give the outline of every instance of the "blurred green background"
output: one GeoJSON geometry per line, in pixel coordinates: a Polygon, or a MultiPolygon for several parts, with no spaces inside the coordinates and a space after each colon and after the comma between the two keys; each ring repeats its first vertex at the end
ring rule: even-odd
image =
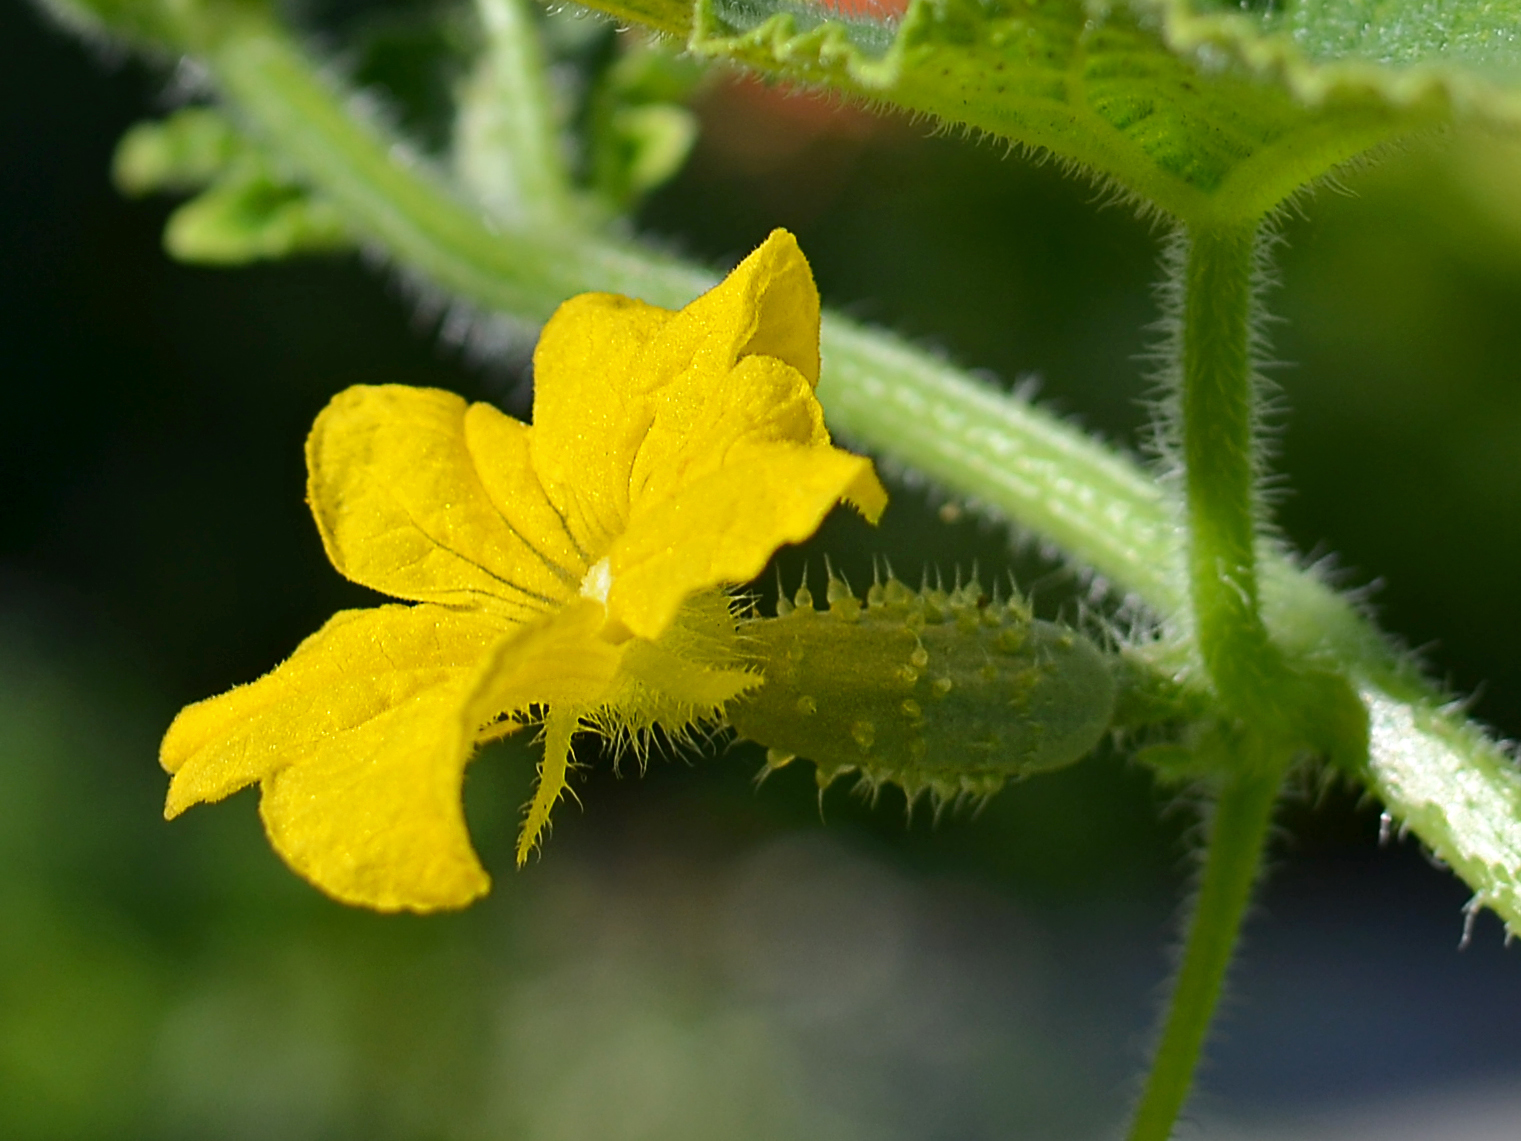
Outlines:
{"type": "MultiPolygon", "coordinates": [[[[168,201],[124,202],[108,184],[109,155],[126,125],[174,105],[187,80],[63,38],[19,0],[0,0],[0,1000],[0,1135],[6,1138],[1079,1139],[1113,1132],[1141,1067],[1190,867],[1191,807],[1112,754],[1004,792],[978,814],[906,815],[892,792],[873,807],[837,788],[820,805],[805,765],[753,786],[760,758],[748,748],[654,764],[642,780],[598,765],[557,823],[543,860],[514,873],[510,843],[534,759],[520,744],[495,749],[471,768],[466,807],[497,886],[485,902],[460,916],[379,917],[335,906],[286,872],[261,839],[252,792],[165,825],[156,741],[178,707],[264,673],[336,608],[368,600],[327,566],[304,506],[301,442],[317,409],[351,382],[435,384],[525,410],[522,362],[473,360],[438,335],[438,317],[389,274],[351,256],[222,272],[174,265],[159,249],[168,201]]],[[[1307,198],[1287,218],[1272,332],[1283,399],[1281,523],[1299,550],[1336,553],[1347,587],[1368,587],[1380,617],[1503,734],[1521,737],[1521,465],[1521,149],[1459,135],[1421,143],[1307,198]]],[[[730,264],[779,224],[797,232],[828,301],[1010,382],[1037,375],[1047,404],[1129,448],[1142,437],[1160,233],[1086,184],[987,145],[732,83],[702,96],[703,138],[684,172],[644,207],[644,230],[706,262],[730,264]]],[[[1310,1136],[1330,1115],[1430,1096],[1477,1100],[1521,1091],[1521,961],[1487,916],[1458,954],[1465,889],[1406,844],[1377,847],[1377,807],[1337,792],[1293,803],[1193,1114],[1207,1135],[1310,1136]]],[[[789,584],[826,552],[859,577],[876,551],[910,576],[923,567],[1012,567],[1048,610],[1067,606],[1082,584],[1027,543],[901,480],[881,533],[839,517],[807,548],[778,558],[789,584]]],[[[434,9],[351,4],[316,11],[333,44],[423,39],[434,9]]],[[[407,70],[402,50],[381,99],[424,127],[446,102],[447,76],[407,70]]]]}

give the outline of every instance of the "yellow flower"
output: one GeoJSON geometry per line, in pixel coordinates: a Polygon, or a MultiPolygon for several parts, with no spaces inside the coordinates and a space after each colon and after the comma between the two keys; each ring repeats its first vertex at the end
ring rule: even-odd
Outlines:
{"type": "Polygon", "coordinates": [[[294,869],[337,899],[385,910],[457,907],[482,894],[490,884],[469,842],[460,801],[464,767],[477,744],[544,715],[545,757],[517,846],[519,865],[535,846],[565,785],[573,734],[588,728],[637,738],[657,726],[676,737],[760,679],[745,670],[723,586],[752,580],[778,546],[806,538],[841,498],[875,521],[887,500],[868,460],[831,447],[817,399],[819,308],[811,271],[791,235],[777,230],[719,286],[676,313],[615,295],[586,294],[564,303],[545,328],[536,351],[533,426],[445,392],[396,386],[350,388],[320,413],[307,444],[308,499],[333,566],[356,582],[412,603],[340,612],[265,678],[181,711],[165,736],[160,761],[172,775],[165,816],[261,782],[261,815],[273,846],[294,869]]]}

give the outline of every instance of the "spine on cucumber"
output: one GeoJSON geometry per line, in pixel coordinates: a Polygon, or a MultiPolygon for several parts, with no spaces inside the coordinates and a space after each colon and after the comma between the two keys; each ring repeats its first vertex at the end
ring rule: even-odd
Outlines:
{"type": "Polygon", "coordinates": [[[895,578],[872,585],[863,604],[842,581],[831,576],[827,611],[815,610],[806,586],[772,618],[750,617],[740,625],[747,652],[765,675],[765,683],[728,705],[727,718],[741,737],[768,746],[768,771],[801,757],[815,762],[820,787],[853,772],[874,788],[884,782],[900,785],[911,800],[926,791],[940,801],[991,795],[1007,781],[1065,766],[1086,756],[1110,727],[1117,685],[1108,659],[1090,639],[1065,626],[1034,619],[1023,600],[990,598],[976,582],[956,589],[912,591],[895,578]]]}

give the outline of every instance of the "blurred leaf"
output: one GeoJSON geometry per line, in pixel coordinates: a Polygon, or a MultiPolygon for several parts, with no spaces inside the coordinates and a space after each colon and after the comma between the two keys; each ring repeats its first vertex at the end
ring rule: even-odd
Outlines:
{"type": "Polygon", "coordinates": [[[59,891],[19,890],[13,881],[0,894],[5,920],[0,926],[0,1133],[12,1141],[66,1137],[73,1140],[130,1135],[144,1109],[143,1078],[154,1029],[153,1014],[163,985],[156,960],[106,907],[70,905],[59,891]]]}
{"type": "Polygon", "coordinates": [[[139,122],[122,137],[113,159],[112,177],[121,193],[135,197],[155,192],[189,192],[201,189],[228,172],[234,162],[251,151],[222,112],[206,107],[191,107],[177,112],[164,120],[139,122]]]}
{"type": "Polygon", "coordinates": [[[167,252],[189,264],[231,265],[345,248],[353,244],[338,212],[330,204],[296,184],[279,177],[255,146],[243,137],[225,115],[211,108],[194,107],[179,111],[164,120],[138,123],[123,136],[113,157],[113,178],[122,193],[136,197],[155,192],[180,193],[202,191],[170,216],[163,238],[167,252]]]}
{"type": "Polygon", "coordinates": [[[120,37],[140,49],[161,49],[171,47],[183,38],[184,19],[197,5],[184,5],[178,13],[166,0],[41,0],[44,8],[62,25],[91,38],[120,37]]]}
{"type": "Polygon", "coordinates": [[[600,170],[599,189],[620,208],[625,209],[673,176],[684,163],[697,136],[696,118],[686,108],[669,104],[618,107],[611,115],[600,170]]]}
{"type": "Polygon", "coordinates": [[[221,181],[175,211],[166,227],[164,238],[166,250],[181,261],[206,264],[233,265],[259,260],[283,258],[297,253],[323,252],[346,248],[351,242],[341,216],[335,208],[297,187],[283,185],[257,170],[242,172],[221,181]]]}
{"type": "Polygon", "coordinates": [[[349,39],[349,79],[371,106],[402,131],[413,145],[436,155],[449,146],[455,116],[457,88],[477,45],[472,26],[453,6],[426,4],[399,10],[387,7],[366,10],[349,39]]]}
{"type": "MultiPolygon", "coordinates": [[[[1097,6],[1078,0],[913,0],[900,22],[834,18],[817,5],[778,0],[701,0],[691,9],[680,0],[597,0],[599,9],[682,35],[694,54],[746,64],[793,82],[828,85],[844,92],[974,128],[1023,145],[1040,147],[1083,166],[1160,209],[1196,224],[1257,218],[1310,180],[1371,146],[1433,120],[1435,108],[1392,103],[1359,88],[1312,110],[1282,85],[1262,82],[1217,49],[1211,60],[1171,43],[1184,15],[1140,5],[1097,6]]],[[[1206,34],[1187,23],[1188,35],[1206,34]]]]}
{"type": "Polygon", "coordinates": [[[1521,124],[1521,3],[1317,0],[1252,9],[1196,0],[1134,0],[1133,4],[1058,0],[913,0],[900,22],[832,17],[816,4],[764,0],[596,0],[594,7],[682,36],[696,54],[738,61],[790,80],[825,85],[1049,150],[1109,178],[1162,209],[1192,222],[1255,217],[1336,165],[1375,144],[1457,113],[1508,125],[1521,124]]]}
{"type": "Polygon", "coordinates": [[[587,112],[587,146],[590,152],[590,177],[594,189],[615,214],[630,211],[651,191],[664,184],[682,168],[698,136],[697,117],[683,105],[703,79],[703,66],[688,55],[677,55],[656,44],[633,41],[596,77],[587,112]]]}

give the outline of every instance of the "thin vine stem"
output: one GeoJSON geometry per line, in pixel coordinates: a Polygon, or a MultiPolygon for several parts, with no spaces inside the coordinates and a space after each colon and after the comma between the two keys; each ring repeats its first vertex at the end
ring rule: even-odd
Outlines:
{"type": "Polygon", "coordinates": [[[1254,226],[1221,230],[1197,229],[1189,234],[1183,268],[1181,326],[1179,331],[1180,413],[1188,524],[1190,597],[1198,647],[1217,692],[1229,708],[1242,712],[1257,707],[1280,664],[1261,616],[1256,554],[1258,511],[1256,445],[1257,419],[1252,357],[1253,284],[1256,238],[1254,226]]]}
{"type": "Polygon", "coordinates": [[[1181,303],[1176,340],[1180,447],[1184,468],[1191,617],[1200,654],[1226,715],[1234,721],[1224,759],[1230,764],[1213,810],[1203,877],[1157,1052],[1129,1135],[1130,1141],[1167,1141],[1187,1099],[1260,864],[1268,826],[1286,765],[1300,741],[1286,749],[1267,744],[1283,727],[1269,719],[1275,690],[1282,690],[1286,669],[1261,616],[1256,552],[1258,524],[1257,397],[1252,358],[1256,227],[1190,232],[1181,263],[1181,303]]]}
{"type": "Polygon", "coordinates": [[[283,30],[259,14],[249,14],[222,27],[205,43],[205,56],[218,84],[254,134],[273,146],[343,212],[361,238],[407,271],[487,311],[511,314],[521,320],[544,321],[564,298],[594,288],[639,295],[655,303],[677,308],[716,282],[714,274],[569,224],[546,224],[540,219],[518,225],[491,216],[454,190],[437,171],[344,99],[283,30]]]}
{"type": "Polygon", "coordinates": [[[1180,971],[1177,976],[1161,1038],[1128,1135],[1128,1141],[1167,1141],[1185,1105],[1257,875],[1284,769],[1280,766],[1248,765],[1225,782],[1213,807],[1202,879],[1189,924],[1180,971]]]}
{"type": "Polygon", "coordinates": [[[573,222],[575,205],[570,175],[557,134],[552,91],[533,14],[525,0],[476,0],[474,5],[485,47],[470,79],[460,87],[454,137],[455,170],[461,182],[495,214],[517,225],[537,223],[561,228],[573,222]]]}
{"type": "MultiPolygon", "coordinates": [[[[377,123],[358,110],[280,25],[247,16],[198,39],[194,46],[226,101],[245,127],[342,212],[358,238],[398,266],[473,307],[542,322],[565,297],[592,289],[625,292],[668,307],[680,306],[718,280],[711,272],[639,246],[573,227],[515,227],[485,217],[377,123]]],[[[1171,495],[1132,460],[1030,403],[1006,397],[941,359],[885,334],[826,314],[820,394],[834,430],[1047,540],[1120,592],[1168,619],[1187,612],[1186,546],[1171,495]]],[[[1284,652],[1342,670],[1356,686],[1371,714],[1372,746],[1362,777],[1440,858],[1466,879],[1514,930],[1521,930],[1521,777],[1499,746],[1454,710],[1345,598],[1283,557],[1270,553],[1260,565],[1262,618],[1284,652]]]]}

